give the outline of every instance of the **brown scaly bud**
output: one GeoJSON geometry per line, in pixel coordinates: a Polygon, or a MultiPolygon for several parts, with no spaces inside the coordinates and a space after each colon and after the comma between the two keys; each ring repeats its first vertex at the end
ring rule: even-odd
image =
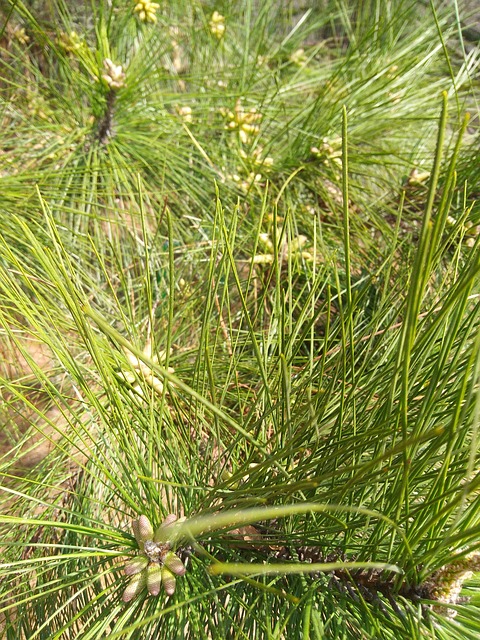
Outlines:
{"type": "Polygon", "coordinates": [[[173,552],[170,552],[165,555],[163,562],[164,566],[172,573],[178,576],[182,576],[186,574],[186,569],[179,557],[173,552]]]}
{"type": "Polygon", "coordinates": [[[130,602],[134,598],[142,591],[146,584],[146,575],[144,571],[138,573],[132,577],[125,590],[121,599],[126,603],[130,602]]]}
{"type": "Polygon", "coordinates": [[[141,572],[147,567],[148,563],[148,558],[143,555],[134,558],[129,561],[125,564],[124,571],[125,575],[134,575],[141,572]]]}
{"type": "Polygon", "coordinates": [[[146,577],[147,583],[147,587],[149,594],[155,596],[159,594],[162,582],[162,567],[155,563],[148,565],[146,577]]]}
{"type": "Polygon", "coordinates": [[[164,589],[167,595],[170,596],[175,592],[176,583],[176,579],[174,574],[167,568],[164,565],[161,569],[161,578],[164,589]]]}

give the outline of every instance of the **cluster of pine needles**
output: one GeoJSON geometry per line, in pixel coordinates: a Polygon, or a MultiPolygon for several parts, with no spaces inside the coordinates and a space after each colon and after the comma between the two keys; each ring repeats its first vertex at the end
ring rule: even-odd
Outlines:
{"type": "Polygon", "coordinates": [[[0,636],[6,640],[191,639],[273,640],[476,639],[480,636],[480,193],[479,14],[468,0],[319,0],[157,0],[0,0],[0,636]]]}

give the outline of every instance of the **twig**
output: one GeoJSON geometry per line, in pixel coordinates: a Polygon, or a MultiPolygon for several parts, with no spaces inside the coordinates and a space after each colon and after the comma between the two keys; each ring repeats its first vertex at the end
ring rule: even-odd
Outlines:
{"type": "Polygon", "coordinates": [[[99,141],[102,145],[106,144],[108,140],[112,135],[112,122],[113,118],[114,106],[116,99],[116,90],[110,89],[107,95],[106,103],[106,107],[104,115],[100,122],[98,130],[97,137],[99,141]]]}

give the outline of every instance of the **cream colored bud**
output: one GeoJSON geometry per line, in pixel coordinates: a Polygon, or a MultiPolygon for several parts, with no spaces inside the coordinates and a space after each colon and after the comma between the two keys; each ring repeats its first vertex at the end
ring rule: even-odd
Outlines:
{"type": "Polygon", "coordinates": [[[297,251],[303,247],[307,242],[308,238],[304,235],[300,235],[298,236],[292,240],[291,245],[290,244],[291,251],[297,251]]]}
{"type": "Polygon", "coordinates": [[[209,22],[210,31],[213,35],[219,39],[223,38],[226,29],[225,22],[225,17],[218,12],[219,11],[214,11],[209,22]]]}
{"type": "Polygon", "coordinates": [[[274,261],[274,255],[270,254],[259,254],[254,256],[251,260],[253,264],[272,264],[274,261]]]}
{"type": "Polygon", "coordinates": [[[105,58],[103,62],[104,67],[107,72],[102,75],[102,79],[107,83],[110,88],[115,89],[119,89],[125,86],[125,79],[126,77],[121,65],[115,65],[109,58],[105,58]]]}
{"type": "Polygon", "coordinates": [[[274,252],[274,247],[272,242],[268,233],[260,233],[259,235],[259,239],[263,244],[270,252],[274,252]]]}
{"type": "Polygon", "coordinates": [[[298,49],[290,55],[290,61],[295,64],[299,66],[303,65],[307,61],[307,57],[303,48],[299,48],[301,49],[298,49]]]}
{"type": "Polygon", "coordinates": [[[192,111],[191,107],[187,106],[180,106],[182,107],[177,107],[177,111],[179,115],[183,118],[184,121],[188,123],[192,123],[193,119],[192,115],[192,111]]]}
{"type": "Polygon", "coordinates": [[[124,349],[126,355],[128,360],[132,367],[137,369],[140,368],[141,364],[138,358],[132,353],[126,349],[124,349]]]}
{"type": "Polygon", "coordinates": [[[29,36],[26,33],[25,28],[16,27],[13,32],[14,37],[18,40],[19,43],[24,45],[27,44],[30,40],[29,36]]]}

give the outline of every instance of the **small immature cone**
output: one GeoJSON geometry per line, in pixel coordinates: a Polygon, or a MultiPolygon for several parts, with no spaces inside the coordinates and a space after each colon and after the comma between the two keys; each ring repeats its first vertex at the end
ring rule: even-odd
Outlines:
{"type": "Polygon", "coordinates": [[[163,566],[161,569],[161,578],[163,586],[167,595],[170,596],[175,592],[176,580],[175,576],[167,567],[163,566]]]}
{"type": "Polygon", "coordinates": [[[168,514],[161,524],[160,527],[165,527],[171,524],[176,521],[177,521],[178,517],[174,514],[168,514]]]}
{"type": "Polygon", "coordinates": [[[149,520],[145,515],[141,515],[138,520],[134,520],[132,524],[134,535],[140,548],[143,549],[143,543],[148,540],[152,540],[154,531],[152,526],[149,520]]]}
{"type": "Polygon", "coordinates": [[[162,582],[162,568],[158,564],[154,563],[148,566],[147,573],[147,587],[149,594],[155,596],[159,594],[162,582]]]}
{"type": "Polygon", "coordinates": [[[123,594],[122,599],[125,603],[129,602],[139,594],[145,586],[146,582],[146,576],[144,571],[133,576],[126,588],[123,594]]]}
{"type": "Polygon", "coordinates": [[[139,556],[132,559],[125,564],[124,571],[125,575],[134,575],[141,572],[147,567],[148,563],[148,558],[145,556],[139,556]]]}
{"type": "Polygon", "coordinates": [[[177,521],[178,517],[174,514],[168,514],[161,524],[156,528],[154,540],[157,542],[165,542],[169,536],[166,532],[167,527],[177,521]]]}
{"type": "Polygon", "coordinates": [[[165,567],[172,573],[178,576],[182,576],[186,573],[186,569],[179,557],[175,553],[169,552],[165,557],[163,561],[165,567]]]}

